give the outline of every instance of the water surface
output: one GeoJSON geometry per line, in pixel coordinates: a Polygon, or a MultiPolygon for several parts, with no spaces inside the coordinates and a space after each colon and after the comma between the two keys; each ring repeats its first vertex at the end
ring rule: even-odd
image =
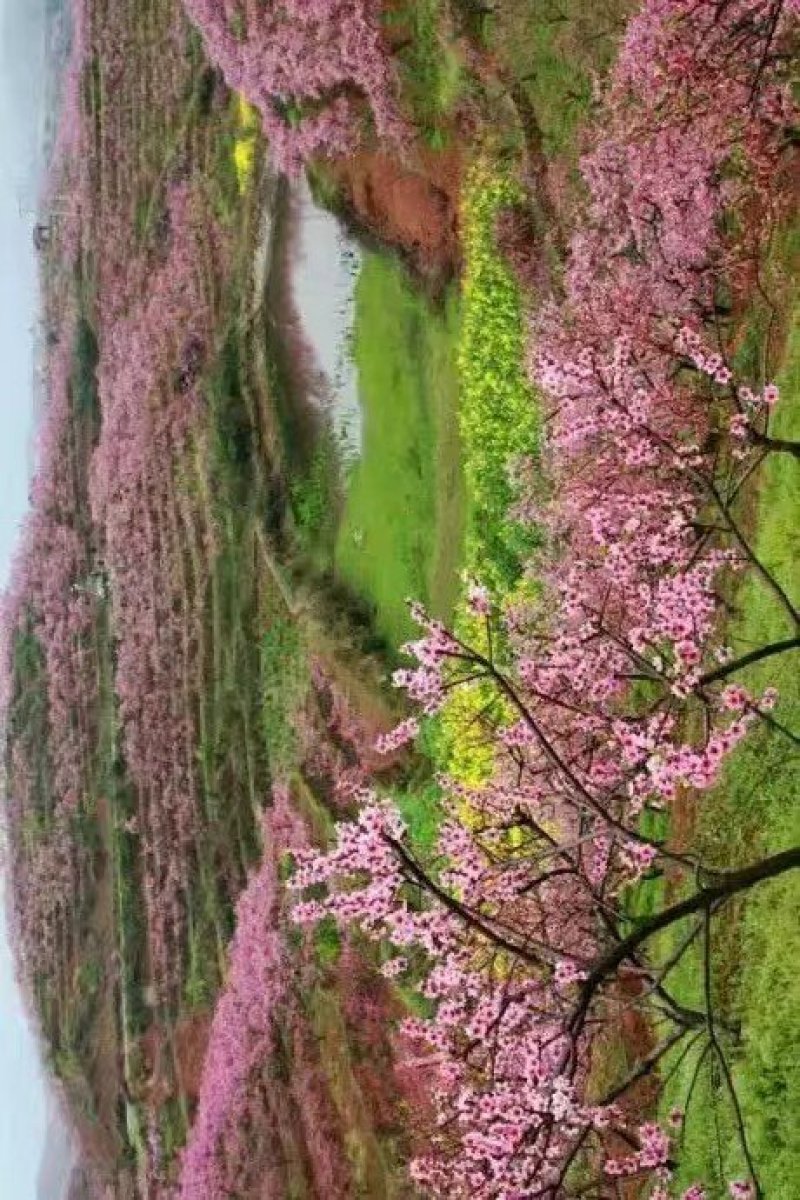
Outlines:
{"type": "Polygon", "coordinates": [[[362,443],[362,416],[358,392],[358,375],[351,351],[356,283],[362,256],[358,244],[346,231],[336,217],[316,204],[304,177],[294,195],[295,227],[289,285],[304,341],[312,352],[315,368],[323,375],[324,385],[319,399],[327,409],[335,435],[341,446],[345,461],[359,455],[362,443]]]}

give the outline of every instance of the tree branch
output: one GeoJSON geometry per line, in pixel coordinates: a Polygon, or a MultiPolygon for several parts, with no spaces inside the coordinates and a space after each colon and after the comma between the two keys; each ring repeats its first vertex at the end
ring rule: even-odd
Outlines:
{"type": "Polygon", "coordinates": [[[800,648],[800,636],[794,636],[759,648],[750,652],[703,675],[699,681],[698,686],[702,687],[726,679],[737,672],[766,659],[800,648]]]}

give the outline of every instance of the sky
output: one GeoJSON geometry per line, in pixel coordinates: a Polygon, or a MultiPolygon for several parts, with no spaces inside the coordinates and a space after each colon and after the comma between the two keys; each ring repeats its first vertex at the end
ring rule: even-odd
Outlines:
{"type": "MultiPolygon", "coordinates": [[[[35,0],[0,0],[0,359],[3,373],[0,377],[0,585],[5,586],[11,557],[27,502],[32,414],[33,333],[37,312],[36,264],[31,238],[32,218],[24,213],[36,195],[31,183],[32,154],[39,122],[36,100],[41,69],[42,41],[37,25],[35,0]],[[25,6],[24,27],[18,18],[11,27],[10,17],[20,17],[20,6],[25,6]]],[[[0,922],[0,1200],[37,1200],[36,1184],[48,1125],[46,1091],[36,1043],[28,1024],[17,987],[3,918],[0,922]]]]}

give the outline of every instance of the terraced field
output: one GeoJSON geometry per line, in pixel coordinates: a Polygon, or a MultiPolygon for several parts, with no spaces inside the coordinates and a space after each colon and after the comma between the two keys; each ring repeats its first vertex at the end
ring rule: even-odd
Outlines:
{"type": "Polygon", "coordinates": [[[5,762],[13,931],[22,978],[97,1196],[150,1200],[288,1200],[427,1196],[503,1200],[652,1196],[655,1200],[790,1199],[798,1173],[796,981],[789,965],[797,903],[797,535],[796,122],[788,91],[797,20],[780,0],[599,4],[412,0],[315,5],[159,0],[75,0],[60,122],[42,214],[43,365],[48,389],[31,510],[6,601],[5,762]],[[296,283],[309,212],[353,273],[352,302],[321,298],[325,329],[308,328],[296,283]],[[318,347],[333,328],[357,391],[360,446],[342,448],[336,428],[343,384],[323,367],[318,347]],[[770,882],[740,882],[754,860],[770,882]],[[720,30],[750,53],[730,56],[720,30]]]}

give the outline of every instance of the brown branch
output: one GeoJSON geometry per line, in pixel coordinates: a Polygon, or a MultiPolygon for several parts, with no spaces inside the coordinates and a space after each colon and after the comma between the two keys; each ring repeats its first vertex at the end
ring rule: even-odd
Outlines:
{"type": "Polygon", "coordinates": [[[634,1068],[629,1073],[623,1080],[609,1091],[598,1101],[598,1105],[602,1107],[612,1104],[639,1081],[650,1075],[663,1057],[687,1035],[688,1029],[680,1028],[661,1043],[634,1068]]]}
{"type": "Polygon", "coordinates": [[[655,846],[661,855],[686,867],[696,868],[697,863],[689,857],[667,849],[660,843],[627,826],[615,817],[591,793],[561,756],[551,740],[545,733],[508,678],[479,652],[459,643],[474,660],[483,666],[498,688],[512,704],[533,733],[541,749],[551,764],[577,792],[577,798],[572,802],[593,812],[612,828],[629,840],[642,844],[655,846]]]}
{"type": "Polygon", "coordinates": [[[763,859],[747,867],[726,872],[707,873],[710,881],[693,895],[668,907],[642,923],[614,946],[600,959],[582,985],[579,1002],[571,1021],[573,1034],[582,1028],[594,995],[607,978],[615,973],[625,960],[631,957],[641,946],[655,935],[682,920],[697,913],[709,911],[719,903],[760,883],[800,867],[800,845],[763,859]]]}
{"type": "Polygon", "coordinates": [[[782,453],[800,459],[800,441],[773,437],[750,428],[749,433],[751,440],[769,452],[782,453]]]}
{"type": "Polygon", "coordinates": [[[730,511],[729,507],[712,481],[708,480],[705,484],[707,490],[714,500],[727,525],[730,532],[747,559],[775,595],[790,616],[795,626],[800,628],[800,614],[779,582],[756,555],[730,511]]]}
{"type": "Polygon", "coordinates": [[[731,661],[703,675],[699,681],[698,686],[702,687],[725,679],[749,666],[764,660],[793,650],[800,649],[800,635],[763,646],[731,661]]]}
{"type": "Polygon", "coordinates": [[[402,844],[396,839],[384,834],[384,841],[389,845],[413,880],[428,892],[449,911],[496,946],[532,965],[541,967],[542,963],[554,966],[566,955],[557,954],[543,943],[532,943],[529,938],[523,943],[508,939],[479,915],[452,896],[434,880],[430,876],[402,844]],[[535,945],[535,951],[528,949],[529,945],[535,945]]]}

